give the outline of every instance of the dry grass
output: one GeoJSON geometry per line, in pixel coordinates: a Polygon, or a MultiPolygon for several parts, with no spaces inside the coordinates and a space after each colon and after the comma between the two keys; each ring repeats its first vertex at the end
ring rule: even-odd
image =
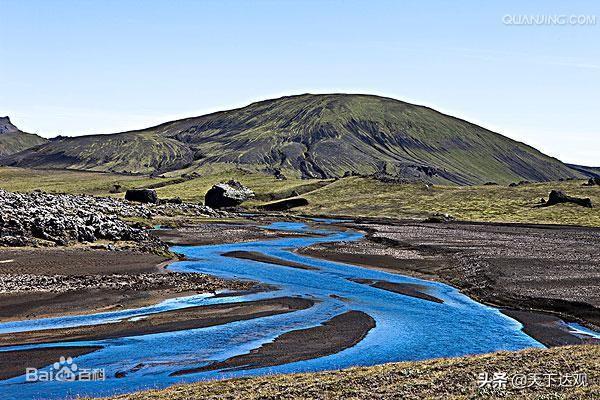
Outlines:
{"type": "Polygon", "coordinates": [[[16,192],[30,192],[37,189],[50,193],[90,194],[107,196],[115,184],[121,185],[123,191],[130,188],[144,187],[153,184],[169,182],[173,178],[151,178],[147,176],[138,176],[96,172],[61,170],[43,170],[7,167],[0,167],[0,189],[16,192]]]}
{"type": "Polygon", "coordinates": [[[582,187],[583,181],[571,181],[535,183],[512,188],[505,186],[469,186],[465,187],[438,185],[427,187],[423,184],[389,184],[366,178],[352,177],[335,180],[304,180],[292,177],[286,180],[279,180],[271,175],[238,169],[217,171],[180,183],[174,178],[155,178],[91,172],[58,170],[40,170],[0,167],[0,188],[11,191],[30,191],[38,189],[53,193],[81,193],[122,197],[123,193],[109,194],[114,184],[120,184],[123,191],[129,188],[165,184],[156,190],[161,198],[179,197],[186,201],[202,202],[206,192],[213,184],[230,179],[238,180],[255,191],[257,197],[243,204],[251,208],[270,201],[300,194],[309,200],[309,206],[293,210],[300,213],[354,216],[365,216],[422,219],[435,212],[448,213],[461,220],[489,222],[508,222],[600,226],[600,187],[582,187]],[[573,196],[590,197],[596,206],[591,209],[569,204],[543,208],[538,207],[540,198],[547,198],[551,189],[560,189],[573,196]]]}
{"type": "Polygon", "coordinates": [[[600,391],[600,346],[589,345],[554,348],[547,350],[534,349],[517,352],[505,352],[467,357],[387,364],[370,367],[352,368],[339,371],[272,376],[204,382],[174,386],[163,390],[154,390],[119,396],[111,399],[146,400],[236,399],[361,399],[479,399],[499,398],[520,399],[598,399],[600,391]],[[562,374],[583,373],[587,375],[588,384],[584,387],[571,388],[558,385],[515,388],[509,382],[504,389],[478,388],[477,377],[479,373],[496,373],[506,373],[509,378],[518,374],[562,374]]]}
{"type": "Polygon", "coordinates": [[[131,188],[139,188],[157,185],[166,185],[156,189],[159,196],[164,198],[179,197],[186,201],[195,202],[203,202],[205,193],[216,183],[232,179],[238,180],[255,191],[257,197],[246,204],[251,205],[304,193],[324,186],[333,180],[305,180],[294,178],[279,180],[272,175],[236,169],[214,172],[181,183],[177,176],[162,178],[137,175],[126,175],[110,173],[66,170],[46,170],[6,167],[0,167],[0,189],[18,192],[29,192],[37,189],[52,193],[88,194],[106,196],[108,195],[122,197],[125,190],[131,188]],[[121,185],[121,192],[114,194],[109,193],[115,184],[121,185]]]}
{"type": "Polygon", "coordinates": [[[301,211],[319,214],[405,218],[422,218],[437,212],[448,213],[461,220],[491,222],[506,222],[600,226],[600,186],[588,187],[582,186],[583,181],[571,181],[535,183],[512,188],[505,186],[471,186],[465,187],[436,185],[428,188],[423,184],[388,184],[368,179],[353,177],[340,180],[304,196],[309,200],[310,205],[301,211]],[[539,207],[540,198],[547,198],[551,189],[560,189],[570,195],[591,198],[595,206],[591,209],[569,204],[564,204],[551,207],[539,207]]]}
{"type": "Polygon", "coordinates": [[[199,202],[203,202],[205,194],[214,184],[232,179],[239,181],[253,190],[256,194],[256,198],[244,204],[250,206],[264,202],[289,197],[296,193],[301,194],[322,187],[333,180],[304,180],[297,178],[290,177],[285,180],[278,180],[272,175],[259,173],[237,169],[232,169],[220,172],[215,172],[181,183],[167,186],[157,189],[158,197],[179,197],[186,201],[199,202]]]}

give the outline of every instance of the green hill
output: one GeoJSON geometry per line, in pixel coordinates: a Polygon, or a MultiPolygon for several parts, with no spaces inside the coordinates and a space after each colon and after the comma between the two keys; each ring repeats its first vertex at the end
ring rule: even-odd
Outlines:
{"type": "Polygon", "coordinates": [[[505,183],[522,180],[542,181],[581,177],[581,173],[531,147],[462,120],[438,112],[432,109],[378,96],[341,94],[321,95],[304,94],[257,102],[242,108],[167,123],[147,129],[110,135],[84,136],[57,140],[2,159],[2,164],[25,167],[63,168],[136,173],[161,173],[177,170],[184,172],[214,170],[234,167],[273,172],[281,171],[284,175],[308,178],[329,178],[352,174],[366,175],[378,174],[401,179],[423,179],[441,183],[476,184],[490,181],[505,183]]]}
{"type": "Polygon", "coordinates": [[[9,117],[0,117],[0,156],[4,156],[13,154],[43,143],[47,142],[47,140],[37,135],[22,132],[14,125],[10,121],[9,117]]]}

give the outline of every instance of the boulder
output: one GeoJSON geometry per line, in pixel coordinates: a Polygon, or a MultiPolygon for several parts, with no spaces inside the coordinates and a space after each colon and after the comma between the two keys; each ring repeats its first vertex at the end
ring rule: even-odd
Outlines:
{"type": "Polygon", "coordinates": [[[304,198],[291,198],[289,199],[285,199],[260,206],[259,209],[267,211],[283,211],[288,210],[292,208],[306,206],[310,203],[304,198]]]}
{"type": "Polygon", "coordinates": [[[527,185],[531,184],[531,182],[529,181],[523,180],[516,183],[514,183],[514,182],[509,185],[509,187],[515,187],[527,185]]]}
{"type": "Polygon", "coordinates": [[[254,192],[240,183],[234,180],[231,180],[227,182],[223,182],[213,186],[205,195],[205,205],[212,208],[234,207],[239,205],[243,202],[254,196],[254,192]]]}
{"type": "Polygon", "coordinates": [[[556,190],[552,190],[549,195],[549,199],[545,202],[544,206],[551,206],[562,203],[573,203],[585,207],[592,208],[593,206],[590,198],[579,198],[566,195],[564,192],[556,190]]]}
{"type": "Polygon", "coordinates": [[[592,177],[590,178],[589,178],[588,182],[583,184],[585,186],[600,186],[600,177],[592,177]]]}
{"type": "Polygon", "coordinates": [[[125,196],[125,200],[138,202],[145,203],[151,203],[155,204],[158,203],[158,197],[156,191],[152,189],[127,189],[125,196]]]}
{"type": "Polygon", "coordinates": [[[444,223],[454,221],[455,219],[452,215],[445,213],[435,213],[427,218],[424,222],[433,223],[444,223]]]}

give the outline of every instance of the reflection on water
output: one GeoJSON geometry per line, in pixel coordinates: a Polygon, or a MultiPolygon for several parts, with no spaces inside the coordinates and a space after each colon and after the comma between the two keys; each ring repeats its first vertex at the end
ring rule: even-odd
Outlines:
{"type": "MultiPolygon", "coordinates": [[[[360,233],[349,231],[342,232],[319,229],[317,237],[295,237],[261,241],[207,246],[173,247],[174,251],[185,254],[190,261],[179,262],[169,266],[173,271],[206,273],[226,278],[248,279],[276,285],[279,290],[236,297],[217,297],[201,295],[168,300],[154,306],[106,313],[0,324],[0,332],[7,332],[114,322],[144,314],[193,306],[287,296],[300,296],[319,300],[311,309],[206,328],[90,342],[78,342],[77,345],[103,345],[103,350],[75,358],[75,362],[82,368],[105,368],[107,380],[94,382],[44,382],[24,384],[24,376],[0,382],[1,398],[61,398],[78,395],[107,395],[155,387],[164,387],[175,383],[238,376],[334,369],[358,365],[372,365],[387,362],[442,357],[544,346],[520,331],[521,325],[493,308],[477,303],[447,285],[343,264],[319,260],[295,254],[290,250],[320,242],[351,241],[363,237],[360,233]],[[361,310],[376,319],[376,327],[357,345],[334,355],[273,367],[244,371],[213,371],[178,377],[168,376],[175,370],[192,368],[247,352],[287,331],[315,326],[347,310],[361,310]],[[425,285],[428,293],[443,300],[442,304],[398,294],[350,281],[349,277],[425,285]],[[220,256],[224,253],[236,250],[261,252],[268,255],[313,266],[318,270],[306,270],[220,256]],[[117,372],[125,372],[125,377],[115,378],[117,372]]],[[[269,229],[303,232],[316,232],[305,224],[279,222],[270,225],[269,229]]],[[[55,345],[31,345],[3,349],[42,347],[55,345]]]]}

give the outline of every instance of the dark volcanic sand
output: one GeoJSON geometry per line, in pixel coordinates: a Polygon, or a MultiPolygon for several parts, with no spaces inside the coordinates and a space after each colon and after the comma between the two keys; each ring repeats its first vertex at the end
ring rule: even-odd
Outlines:
{"type": "Polygon", "coordinates": [[[360,342],[375,325],[375,320],[367,314],[359,311],[348,311],[329,320],[319,326],[305,329],[290,331],[279,336],[272,342],[265,344],[249,353],[233,357],[198,368],[177,371],[171,374],[176,376],[211,370],[234,369],[252,369],[278,365],[321,357],[337,353],[353,346],[360,342]]]}
{"type": "Polygon", "coordinates": [[[45,248],[0,250],[0,261],[12,260],[13,261],[0,263],[0,274],[23,274],[46,275],[56,274],[63,275],[111,274],[130,274],[154,272],[163,270],[164,264],[170,260],[166,257],[153,254],[128,251],[116,251],[98,250],[80,247],[72,247],[68,248],[45,248]]]}
{"type": "Polygon", "coordinates": [[[139,307],[157,303],[165,299],[205,291],[224,289],[242,290],[251,288],[252,283],[221,280],[207,276],[196,275],[195,284],[191,284],[179,274],[171,274],[166,283],[157,284],[149,282],[159,274],[166,274],[165,268],[171,260],[158,255],[128,251],[118,251],[97,250],[79,247],[65,248],[3,249],[0,253],[0,291],[2,287],[2,275],[12,278],[17,277],[26,278],[24,290],[0,293],[0,321],[17,320],[106,311],[115,309],[139,307]],[[129,276],[138,275],[136,282],[142,283],[112,289],[104,287],[69,287],[70,277],[85,276],[98,276],[98,283],[103,282],[101,277],[113,274],[124,276],[123,280],[127,282],[129,276]],[[37,278],[62,276],[56,290],[49,291],[34,286],[37,278]],[[146,275],[149,283],[144,285],[146,275]]]}
{"type": "Polygon", "coordinates": [[[174,229],[163,229],[152,232],[164,242],[170,245],[207,245],[227,243],[254,241],[260,240],[275,239],[282,237],[291,237],[306,236],[305,234],[292,232],[274,231],[264,229],[256,225],[250,224],[222,223],[207,223],[191,226],[186,226],[174,229]]]}
{"type": "MultiPolygon", "coordinates": [[[[357,242],[350,242],[319,244],[299,250],[300,254],[379,269],[448,283],[460,289],[469,296],[481,302],[511,309],[534,310],[552,313],[567,320],[576,320],[597,329],[600,324],[600,229],[594,228],[536,225],[458,223],[439,224],[392,221],[365,220],[353,227],[369,232],[365,239],[357,242]]],[[[522,323],[527,318],[521,315],[522,323]]]]}
{"type": "Polygon", "coordinates": [[[272,264],[301,269],[308,270],[317,270],[317,268],[303,264],[274,257],[259,252],[253,251],[231,251],[222,254],[222,256],[230,257],[249,260],[272,264]]]}
{"type": "Polygon", "coordinates": [[[426,287],[422,285],[407,283],[396,283],[383,280],[355,279],[349,279],[352,281],[358,283],[366,284],[373,287],[408,296],[439,303],[444,303],[443,300],[426,293],[426,287]]]}
{"type": "Polygon", "coordinates": [[[308,308],[315,303],[311,300],[293,297],[281,297],[270,299],[193,307],[153,314],[148,314],[145,318],[133,320],[124,320],[118,323],[112,323],[68,328],[50,329],[4,334],[0,334],[0,347],[27,344],[35,344],[66,341],[98,340],[184,330],[201,328],[295,311],[308,308]]]}
{"type": "Polygon", "coordinates": [[[61,356],[68,357],[75,357],[91,353],[102,348],[97,346],[77,347],[68,346],[70,347],[51,347],[38,349],[24,350],[13,350],[4,352],[0,352],[0,380],[3,380],[23,375],[25,374],[26,368],[41,368],[57,362],[61,356]]]}
{"type": "Polygon", "coordinates": [[[548,347],[579,344],[600,344],[600,340],[591,337],[581,336],[572,333],[564,322],[560,319],[552,315],[527,311],[522,311],[503,309],[502,313],[520,322],[523,326],[523,331],[548,347]]]}

